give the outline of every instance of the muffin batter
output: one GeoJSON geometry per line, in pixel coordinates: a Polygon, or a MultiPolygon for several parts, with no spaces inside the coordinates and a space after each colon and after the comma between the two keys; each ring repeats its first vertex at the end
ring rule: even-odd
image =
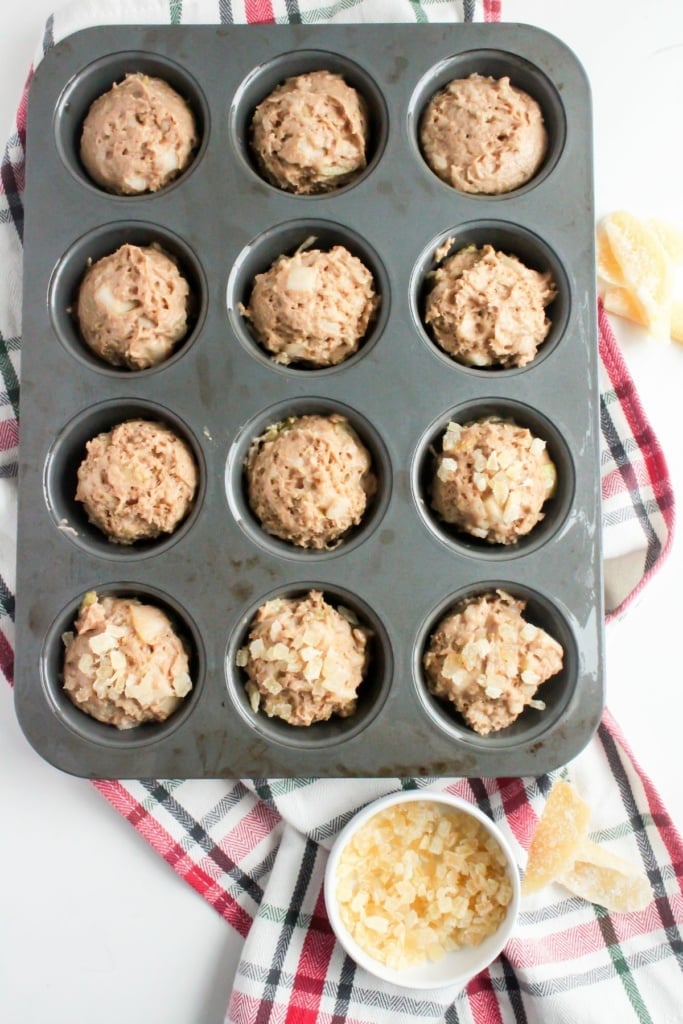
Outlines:
{"type": "Polygon", "coordinates": [[[454,524],[461,530],[490,543],[508,545],[529,533],[543,517],[542,505],[556,492],[557,471],[546,450],[546,442],[511,421],[489,417],[463,426],[450,422],[442,440],[442,451],[436,456],[436,467],[431,486],[431,504],[445,522],[454,524]]]}
{"type": "Polygon", "coordinates": [[[543,711],[545,704],[535,698],[538,687],[560,671],[563,663],[562,646],[543,630],[522,618],[527,603],[499,590],[463,602],[444,617],[431,637],[423,659],[429,689],[435,696],[452,702],[471,728],[482,736],[510,726],[527,706],[543,711]]]}
{"type": "Polygon", "coordinates": [[[140,73],[130,74],[93,102],[83,123],[80,150],[81,161],[90,177],[105,190],[119,195],[134,195],[157,191],[171,182],[190,164],[199,141],[194,115],[185,100],[163,80],[140,73]]]}
{"type": "Polygon", "coordinates": [[[90,265],[79,288],[76,313],[82,337],[93,352],[112,365],[138,370],[156,366],[168,358],[176,345],[187,333],[190,290],[175,261],[157,246],[140,246],[125,244],[115,252],[90,265]]]}
{"type": "Polygon", "coordinates": [[[326,721],[334,715],[344,718],[351,716],[356,710],[358,688],[363,681],[367,667],[369,631],[360,625],[351,611],[344,608],[338,610],[326,602],[321,592],[312,590],[303,598],[274,598],[260,607],[252,622],[246,646],[237,651],[237,665],[243,668],[248,678],[245,688],[254,712],[261,710],[270,717],[277,716],[293,726],[309,726],[315,722],[326,721]]]}
{"type": "Polygon", "coordinates": [[[87,443],[85,457],[78,470],[78,483],[75,499],[82,503],[90,521],[102,531],[111,541],[126,544],[155,538],[164,533],[171,534],[190,511],[198,484],[197,466],[189,446],[169,428],[159,423],[143,420],[130,420],[98,435],[87,443]]]}
{"type": "Polygon", "coordinates": [[[478,367],[500,366],[505,368],[525,366],[534,359],[551,326],[544,310],[557,295],[550,273],[543,274],[525,266],[516,256],[498,252],[489,244],[480,248],[468,246],[447,259],[430,275],[431,283],[425,306],[425,320],[439,346],[456,360],[466,365],[478,367]]]}
{"type": "Polygon", "coordinates": [[[453,80],[431,99],[421,120],[420,141],[426,161],[435,174],[454,188],[467,193],[500,194],[519,188],[533,177],[541,166],[547,150],[548,140],[541,110],[537,102],[526,93],[512,85],[507,77],[499,79],[473,74],[466,78],[453,80]]]}
{"type": "Polygon", "coordinates": [[[335,548],[351,528],[361,522],[368,500],[375,493],[376,483],[369,453],[344,416],[333,414],[294,417],[272,426],[252,444],[246,462],[246,470],[249,504],[266,531],[297,546],[316,549],[335,548]]]}
{"type": "Polygon", "coordinates": [[[73,631],[64,635],[65,648],[63,678],[64,691],[75,706],[93,718],[122,730],[130,729],[144,722],[162,722],[175,711],[192,688],[187,651],[168,618],[158,607],[130,598],[106,596],[101,599],[92,591],[83,599],[73,631]]]}
{"type": "Polygon", "coordinates": [[[254,113],[251,128],[251,143],[259,166],[268,181],[284,190],[299,194],[306,194],[329,191],[344,185],[366,166],[366,150],[368,139],[368,126],[365,104],[358,92],[346,83],[341,76],[326,70],[319,70],[289,78],[258,105],[254,113]]]}
{"type": "Polygon", "coordinates": [[[311,367],[323,367],[338,364],[354,353],[365,336],[379,304],[372,275],[365,265],[342,246],[337,245],[327,252],[312,248],[298,252],[291,257],[280,256],[266,273],[256,275],[248,306],[240,311],[251,323],[258,340],[274,357],[274,361],[282,364],[297,363],[311,367]]]}

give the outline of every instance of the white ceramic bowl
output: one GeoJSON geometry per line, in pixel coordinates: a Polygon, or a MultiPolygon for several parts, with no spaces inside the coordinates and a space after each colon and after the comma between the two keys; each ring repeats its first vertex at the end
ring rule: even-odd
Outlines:
{"type": "Polygon", "coordinates": [[[423,790],[399,791],[372,802],[356,814],[347,824],[336,839],[329,856],[324,881],[324,894],[329,921],[337,939],[351,958],[360,966],[382,980],[404,988],[425,990],[455,986],[463,987],[498,956],[513,932],[518,917],[520,897],[520,877],[510,846],[499,828],[475,806],[455,796],[423,790]],[[467,813],[482,823],[504,852],[512,888],[512,895],[505,917],[497,929],[479,945],[448,952],[439,960],[397,970],[390,968],[365,952],[354,939],[342,921],[335,893],[337,866],[346,844],[359,828],[378,812],[390,806],[417,801],[428,801],[467,813]]]}

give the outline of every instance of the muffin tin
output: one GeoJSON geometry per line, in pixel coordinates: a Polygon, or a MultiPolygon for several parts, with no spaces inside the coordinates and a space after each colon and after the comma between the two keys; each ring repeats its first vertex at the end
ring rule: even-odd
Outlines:
{"type": "Polygon", "coordinates": [[[590,740],[603,706],[598,381],[595,306],[590,96],[584,72],[570,50],[545,32],[517,25],[391,25],[120,27],[90,29],[65,39],[45,56],[32,83],[28,118],[16,649],[16,708],[23,730],[42,756],[65,771],[91,777],[537,775],[570,759],[590,740]],[[339,548],[321,552],[296,549],[262,532],[246,503],[242,465],[251,440],[271,423],[290,415],[335,411],[345,413],[373,454],[379,488],[364,521],[339,548]],[[314,587],[351,608],[373,629],[371,668],[354,717],[298,729],[251,712],[235,657],[257,607],[271,596],[303,593],[314,587]],[[71,705],[60,689],[62,634],[71,628],[82,596],[88,590],[147,598],[165,608],[189,643],[195,687],[169,721],[121,732],[92,720],[71,705]],[[460,598],[499,587],[528,600],[527,617],[552,633],[566,650],[563,672],[540,688],[546,711],[528,710],[510,729],[481,738],[426,691],[421,653],[440,616],[460,598]],[[549,311],[554,327],[533,363],[521,370],[480,370],[457,365],[433,344],[420,319],[425,280],[438,246],[452,235],[458,245],[488,241],[555,275],[559,294],[549,311]],[[313,234],[322,247],[340,241],[370,265],[383,298],[379,315],[360,351],[338,367],[313,371],[275,365],[256,344],[238,309],[255,274],[313,234]],[[452,532],[432,514],[425,496],[431,452],[449,420],[508,415],[544,438],[559,472],[559,487],[541,524],[514,547],[497,548],[452,532]],[[420,156],[417,131],[421,111],[433,93],[451,79],[475,72],[509,77],[541,103],[551,143],[537,178],[515,192],[493,198],[460,194],[436,178],[420,156]],[[76,470],[89,436],[138,414],[173,425],[191,444],[201,473],[196,508],[170,538],[126,548],[110,544],[89,525],[73,498],[76,470]],[[283,78],[318,68],[337,70],[367,98],[372,136],[368,166],[355,182],[324,196],[300,197],[280,192],[260,178],[248,152],[247,127],[253,107],[283,78]],[[167,364],[134,373],[104,365],[83,347],[68,310],[86,263],[126,242],[158,241],[177,257],[197,297],[190,334],[167,364]],[[163,192],[141,197],[108,196],[89,181],[78,161],[78,132],[89,103],[127,72],[137,70],[163,77],[186,97],[197,115],[202,142],[190,169],[163,192]]]}

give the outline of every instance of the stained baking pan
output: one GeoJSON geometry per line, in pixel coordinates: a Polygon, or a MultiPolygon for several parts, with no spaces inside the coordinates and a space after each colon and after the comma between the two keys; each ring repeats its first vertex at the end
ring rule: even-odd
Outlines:
{"type": "Polygon", "coordinates": [[[42,756],[65,771],[89,777],[536,775],[569,760],[590,740],[603,707],[598,387],[595,305],[590,94],[584,71],[565,45],[542,31],[515,25],[230,26],[93,28],[67,38],[47,54],[32,83],[28,117],[16,649],[16,708],[23,730],[42,756]],[[373,630],[371,663],[355,715],[300,729],[252,712],[235,659],[255,610],[270,596],[302,594],[314,587],[354,611],[373,630]],[[251,441],[273,423],[292,415],[337,412],[346,415],[372,454],[379,487],[362,525],[334,551],[299,550],[263,532],[245,498],[243,464],[251,441]],[[88,717],[66,699],[61,689],[62,640],[88,590],[146,598],[166,609],[189,645],[194,688],[178,712],[165,722],[120,732],[88,717]],[[564,646],[563,671],[541,689],[546,710],[530,708],[509,728],[481,737],[427,691],[422,666],[423,649],[439,617],[460,598],[500,588],[527,600],[527,616],[564,646]],[[458,246],[488,242],[553,275],[557,285],[550,334],[533,362],[521,369],[483,370],[458,365],[435,346],[420,320],[426,275],[434,266],[434,251],[450,237],[458,246]],[[337,367],[314,371],[275,365],[257,344],[239,310],[255,275],[313,235],[323,247],[340,241],[370,266],[382,297],[380,314],[359,353],[337,367]],[[510,417],[546,440],[560,483],[540,525],[514,546],[489,546],[448,529],[431,511],[426,492],[430,458],[447,423],[487,415],[510,417]],[[441,182],[424,163],[418,143],[418,120],[431,95],[451,79],[475,72],[509,79],[540,102],[550,138],[545,162],[531,183],[501,196],[463,195],[441,182]],[[138,415],[169,423],[189,442],[199,467],[200,486],[192,514],[169,539],[123,547],[104,540],[74,501],[75,473],[87,440],[101,430],[138,415]],[[246,132],[255,105],[287,76],[322,68],[339,72],[365,96],[372,130],[368,166],[354,182],[330,194],[305,197],[284,193],[262,180],[250,156],[246,132]],[[177,257],[196,297],[192,330],[172,358],[156,369],[130,373],[101,363],[82,345],[69,309],[86,264],[125,242],[158,242],[177,257]],[[189,100],[202,138],[191,168],[167,189],[140,197],[109,196],[88,179],[78,157],[79,130],[90,103],[131,70],[163,77],[189,100]]]}

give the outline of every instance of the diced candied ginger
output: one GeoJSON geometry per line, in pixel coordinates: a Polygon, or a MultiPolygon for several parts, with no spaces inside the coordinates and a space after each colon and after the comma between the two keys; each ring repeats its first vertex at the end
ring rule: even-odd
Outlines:
{"type": "Polygon", "coordinates": [[[381,810],[362,826],[342,852],[337,870],[336,893],[342,919],[358,944],[372,957],[396,969],[441,958],[446,951],[479,943],[500,926],[513,893],[503,853],[484,827],[472,817],[425,799],[381,810]]]}
{"type": "Polygon", "coordinates": [[[106,631],[93,635],[88,641],[88,645],[94,654],[98,655],[102,655],[109,651],[113,650],[117,646],[115,638],[106,631]]]}
{"type": "Polygon", "coordinates": [[[541,473],[544,483],[547,498],[553,498],[557,489],[558,476],[556,467],[553,462],[547,462],[542,464],[541,469],[541,473]]]}
{"type": "Polygon", "coordinates": [[[554,784],[538,822],[531,842],[522,890],[526,893],[536,892],[574,865],[581,842],[587,831],[589,819],[589,807],[569,783],[561,780],[554,784]]]}
{"type": "Polygon", "coordinates": [[[143,642],[154,645],[165,631],[169,629],[169,621],[161,610],[149,605],[130,604],[130,617],[134,630],[143,642]]]}

